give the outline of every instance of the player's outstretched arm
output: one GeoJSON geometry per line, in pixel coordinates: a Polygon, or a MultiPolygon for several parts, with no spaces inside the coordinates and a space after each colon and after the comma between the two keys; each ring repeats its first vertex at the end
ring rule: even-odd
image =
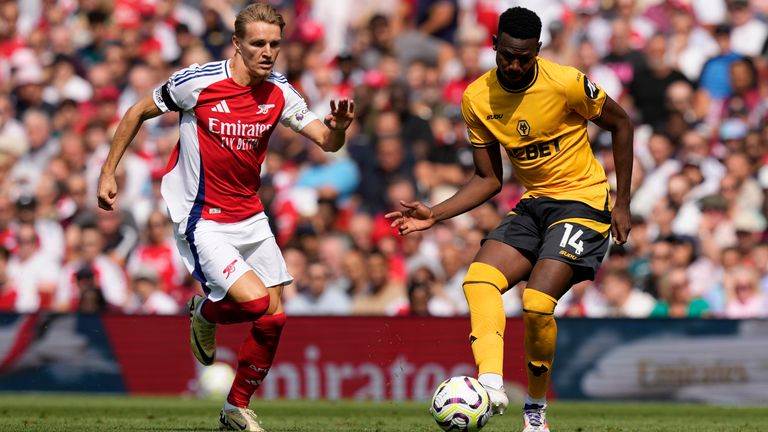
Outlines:
{"type": "Polygon", "coordinates": [[[324,119],[323,124],[319,121],[313,121],[301,130],[300,133],[313,141],[325,151],[330,152],[336,152],[344,145],[346,129],[350,126],[354,118],[354,100],[344,98],[344,99],[330,101],[331,111],[324,119]]]}
{"type": "Polygon", "coordinates": [[[626,242],[631,228],[630,219],[630,195],[633,160],[633,137],[634,131],[632,123],[626,112],[611,98],[607,97],[600,117],[592,121],[602,128],[611,132],[613,147],[613,155],[616,168],[617,186],[617,198],[612,213],[611,231],[616,244],[620,245],[626,242]]]}
{"type": "Polygon", "coordinates": [[[162,114],[151,96],[146,96],[130,107],[120,122],[117,128],[111,144],[109,153],[101,170],[98,182],[97,191],[98,207],[107,210],[113,210],[117,192],[117,186],[115,176],[115,171],[119,162],[128,146],[134,138],[144,121],[162,114]]]}
{"type": "Polygon", "coordinates": [[[491,198],[501,190],[502,180],[502,162],[498,142],[486,147],[475,147],[473,154],[475,166],[475,172],[471,179],[458,190],[453,196],[431,208],[419,202],[400,202],[406,210],[390,212],[384,216],[392,221],[391,226],[397,228],[401,235],[405,235],[417,231],[428,229],[437,222],[456,216],[472,209],[491,198]]]}

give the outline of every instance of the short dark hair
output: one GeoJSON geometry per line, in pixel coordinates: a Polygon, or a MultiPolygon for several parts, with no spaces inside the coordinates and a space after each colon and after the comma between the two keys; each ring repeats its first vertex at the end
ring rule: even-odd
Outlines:
{"type": "Polygon", "coordinates": [[[528,9],[521,7],[516,7],[508,9],[499,16],[498,35],[505,33],[514,38],[519,39],[528,39],[535,38],[537,41],[540,40],[542,25],[540,18],[536,13],[528,9]]]}

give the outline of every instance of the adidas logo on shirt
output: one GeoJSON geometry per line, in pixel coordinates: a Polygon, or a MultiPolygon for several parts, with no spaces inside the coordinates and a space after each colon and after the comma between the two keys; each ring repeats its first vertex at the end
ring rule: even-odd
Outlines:
{"type": "Polygon", "coordinates": [[[212,108],[211,111],[216,112],[231,113],[231,112],[226,102],[226,100],[222,100],[212,108]]]}

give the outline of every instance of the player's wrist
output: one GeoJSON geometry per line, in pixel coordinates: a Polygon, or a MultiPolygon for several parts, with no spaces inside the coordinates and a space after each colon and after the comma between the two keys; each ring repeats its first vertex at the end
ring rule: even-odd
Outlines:
{"type": "Polygon", "coordinates": [[[629,205],[629,200],[616,200],[616,202],[614,204],[614,208],[627,209],[629,208],[630,204],[629,205]]]}

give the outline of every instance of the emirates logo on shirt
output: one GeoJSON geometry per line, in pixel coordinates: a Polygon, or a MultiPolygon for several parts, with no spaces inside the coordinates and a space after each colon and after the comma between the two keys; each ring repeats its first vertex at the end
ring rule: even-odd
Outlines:
{"type": "Polygon", "coordinates": [[[240,119],[235,122],[229,122],[210,117],[208,120],[209,131],[220,136],[221,140],[221,146],[234,150],[254,150],[258,145],[261,138],[272,128],[272,124],[256,122],[252,123],[243,123],[240,119]]]}

